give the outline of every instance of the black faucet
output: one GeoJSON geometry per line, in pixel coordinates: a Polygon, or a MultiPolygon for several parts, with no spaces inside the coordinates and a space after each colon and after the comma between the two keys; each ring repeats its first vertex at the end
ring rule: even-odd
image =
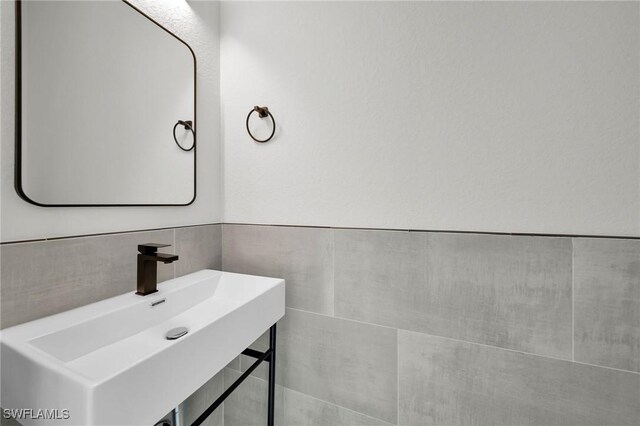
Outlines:
{"type": "Polygon", "coordinates": [[[161,253],[157,253],[158,248],[171,246],[167,244],[145,243],[137,246],[139,253],[137,259],[137,290],[136,294],[144,296],[157,292],[157,262],[161,262],[166,264],[171,263],[179,259],[178,255],[161,253]]]}

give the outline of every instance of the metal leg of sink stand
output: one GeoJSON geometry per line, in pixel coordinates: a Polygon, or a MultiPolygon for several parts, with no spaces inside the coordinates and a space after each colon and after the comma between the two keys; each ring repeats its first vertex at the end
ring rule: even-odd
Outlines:
{"type": "Polygon", "coordinates": [[[266,352],[262,352],[249,348],[245,349],[242,354],[257,359],[235,382],[228,386],[224,392],[190,425],[193,426],[200,426],[223,402],[246,378],[250,376],[255,369],[264,361],[269,363],[268,400],[268,415],[267,422],[268,426],[274,426],[275,387],[276,383],[275,379],[276,359],[276,323],[270,329],[269,348],[266,352]]]}
{"type": "Polygon", "coordinates": [[[270,353],[269,360],[268,391],[268,411],[267,426],[274,426],[274,417],[275,395],[275,390],[276,378],[275,374],[276,370],[276,323],[270,328],[269,349],[270,353]]]}

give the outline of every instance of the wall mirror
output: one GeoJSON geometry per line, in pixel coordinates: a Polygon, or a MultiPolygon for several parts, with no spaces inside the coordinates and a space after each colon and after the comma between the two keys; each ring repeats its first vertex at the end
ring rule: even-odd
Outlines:
{"type": "Polygon", "coordinates": [[[127,2],[119,1],[17,1],[16,6],[16,190],[26,201],[43,206],[102,206],[189,205],[196,196],[195,174],[196,157],[195,56],[187,44],[127,2]]]}

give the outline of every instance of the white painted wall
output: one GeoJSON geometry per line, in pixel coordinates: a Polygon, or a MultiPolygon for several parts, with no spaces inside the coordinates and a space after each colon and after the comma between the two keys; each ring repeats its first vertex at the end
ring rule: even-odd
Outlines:
{"type": "Polygon", "coordinates": [[[186,41],[194,50],[197,56],[198,162],[198,191],[196,203],[188,207],[96,208],[43,208],[28,204],[19,198],[13,188],[14,156],[14,10],[14,1],[0,1],[0,48],[1,63],[0,90],[2,95],[0,140],[1,144],[1,241],[8,241],[116,231],[121,231],[217,222],[221,221],[221,201],[219,77],[219,5],[214,2],[188,2],[181,0],[134,0],[134,4],[186,41]]]}
{"type": "Polygon", "coordinates": [[[425,229],[580,234],[640,235],[640,4],[636,2],[462,2],[360,2],[266,3],[224,2],[221,7],[221,51],[224,158],[224,222],[425,229]],[[244,121],[250,107],[267,104],[279,122],[275,141],[264,145],[253,143],[245,133],[244,121]]]}
{"type": "Polygon", "coordinates": [[[138,6],[190,43],[198,58],[198,106],[199,124],[198,199],[193,206],[169,208],[40,208],[21,201],[13,189],[13,44],[14,18],[12,1],[0,1],[1,77],[1,241],[215,222],[222,221],[221,162],[224,169],[224,221],[232,222],[485,231],[640,235],[640,51],[639,3],[507,2],[432,3],[428,2],[222,3],[221,10],[221,56],[218,55],[218,4],[211,2],[184,2],[180,0],[134,1],[138,6]],[[275,142],[261,146],[252,142],[244,131],[244,118],[254,104],[268,104],[279,122],[275,142]],[[219,69],[222,73],[224,159],[219,156],[219,69]]]}

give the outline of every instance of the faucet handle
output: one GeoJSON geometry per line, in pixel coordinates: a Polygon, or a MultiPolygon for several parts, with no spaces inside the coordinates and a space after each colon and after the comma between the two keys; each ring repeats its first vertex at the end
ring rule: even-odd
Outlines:
{"type": "Polygon", "coordinates": [[[138,245],[138,251],[142,254],[148,255],[157,253],[158,248],[168,247],[171,245],[167,244],[149,243],[144,243],[146,244],[142,244],[138,245]]]}

